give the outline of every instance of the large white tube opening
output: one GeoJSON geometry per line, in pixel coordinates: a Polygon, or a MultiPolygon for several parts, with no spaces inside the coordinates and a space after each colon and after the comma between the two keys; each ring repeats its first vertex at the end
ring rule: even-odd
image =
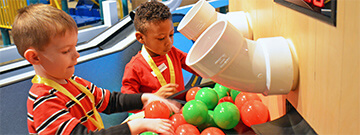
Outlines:
{"type": "Polygon", "coordinates": [[[214,75],[217,71],[209,71],[213,69],[205,69],[208,67],[203,65],[205,61],[209,62],[215,60],[216,57],[209,57],[208,53],[209,54],[217,43],[219,39],[224,32],[226,23],[224,22],[226,21],[222,21],[218,23],[215,23],[204,32],[194,44],[192,48],[191,48],[189,52],[186,60],[186,64],[190,66],[195,66],[199,67],[199,69],[194,69],[199,71],[197,72],[203,77],[210,77],[214,75]],[[208,71],[205,73],[206,72],[199,72],[200,68],[201,70],[202,71],[208,71]],[[204,59],[206,55],[207,57],[208,58],[204,59]],[[200,62],[200,61],[204,61],[204,62],[200,62]]]}
{"type": "Polygon", "coordinates": [[[199,11],[205,1],[203,0],[201,0],[197,2],[188,12],[184,17],[181,24],[179,24],[178,29],[183,29],[184,27],[185,26],[189,24],[189,23],[195,16],[199,11]]]}
{"type": "Polygon", "coordinates": [[[215,22],[217,18],[217,14],[214,7],[204,0],[200,0],[190,9],[181,21],[178,26],[177,30],[181,33],[187,38],[195,41],[201,34],[204,30],[214,22],[215,22]]]}
{"type": "Polygon", "coordinates": [[[214,45],[216,45],[217,40],[219,39],[224,30],[225,22],[221,22],[213,27],[211,27],[202,37],[199,41],[195,43],[201,45],[194,45],[194,46],[189,52],[189,58],[187,62],[189,65],[193,65],[193,64],[198,62],[199,61],[210,52],[214,45]],[[197,53],[192,53],[193,51],[197,53]]]}

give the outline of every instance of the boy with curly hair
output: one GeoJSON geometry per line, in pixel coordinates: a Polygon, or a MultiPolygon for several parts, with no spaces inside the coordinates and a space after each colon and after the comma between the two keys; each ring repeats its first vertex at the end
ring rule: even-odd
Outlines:
{"type": "Polygon", "coordinates": [[[172,20],[172,15],[167,6],[160,2],[156,1],[149,1],[141,4],[136,10],[134,18],[134,23],[136,31],[137,31],[135,35],[138,41],[143,44],[142,50],[135,56],[131,60],[126,66],[125,68],[121,91],[123,93],[153,93],[156,95],[166,98],[180,91],[185,89],[182,71],[182,68],[196,75],[198,74],[185,64],[185,61],[187,54],[176,48],[173,45],[174,28],[172,20]]]}

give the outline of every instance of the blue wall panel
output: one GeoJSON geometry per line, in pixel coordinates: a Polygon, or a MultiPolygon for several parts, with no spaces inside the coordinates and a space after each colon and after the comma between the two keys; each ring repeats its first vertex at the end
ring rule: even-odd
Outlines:
{"type": "Polygon", "coordinates": [[[22,81],[3,87],[0,88],[0,133],[1,135],[6,134],[28,134],[27,125],[27,118],[26,103],[28,95],[28,92],[32,85],[30,79],[29,79],[22,81]]]}

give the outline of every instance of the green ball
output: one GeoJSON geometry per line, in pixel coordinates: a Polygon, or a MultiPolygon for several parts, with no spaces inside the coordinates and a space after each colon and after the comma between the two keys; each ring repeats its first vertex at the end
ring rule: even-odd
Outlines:
{"type": "Polygon", "coordinates": [[[209,87],[204,87],[200,89],[195,96],[195,100],[199,100],[206,104],[208,110],[211,110],[215,108],[215,107],[218,103],[219,99],[218,95],[215,90],[209,87]]]}
{"type": "Polygon", "coordinates": [[[219,97],[219,99],[224,98],[222,97],[228,96],[228,94],[230,90],[230,89],[218,83],[216,83],[213,89],[216,91],[219,97]]]}
{"type": "Polygon", "coordinates": [[[160,135],[156,133],[154,133],[156,132],[147,131],[140,134],[141,135],[160,135]]]}
{"type": "Polygon", "coordinates": [[[214,111],[212,110],[208,110],[208,114],[209,116],[207,121],[203,124],[199,126],[198,125],[199,130],[203,130],[209,127],[217,127],[217,126],[215,122],[213,117],[214,115],[214,111]]]}
{"type": "Polygon", "coordinates": [[[206,122],[208,118],[208,110],[206,106],[202,101],[196,100],[192,100],[188,102],[184,105],[182,112],[184,118],[186,122],[193,125],[198,126],[206,122]]]}
{"type": "Polygon", "coordinates": [[[231,89],[230,91],[230,95],[234,102],[235,102],[235,100],[238,94],[242,92],[240,91],[236,91],[238,90],[231,89]]]}
{"type": "Polygon", "coordinates": [[[217,126],[218,125],[220,128],[225,129],[231,129],[235,127],[239,122],[240,118],[240,113],[237,107],[233,103],[227,102],[223,102],[216,106],[214,110],[214,120],[217,126]]]}
{"type": "Polygon", "coordinates": [[[209,116],[209,118],[207,122],[209,125],[209,127],[217,127],[216,123],[215,122],[213,117],[214,115],[214,111],[213,110],[209,110],[208,112],[209,116]]]}

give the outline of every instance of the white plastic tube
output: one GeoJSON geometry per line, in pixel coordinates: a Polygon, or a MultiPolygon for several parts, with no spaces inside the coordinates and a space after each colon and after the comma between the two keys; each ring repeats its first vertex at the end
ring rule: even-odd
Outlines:
{"type": "Polygon", "coordinates": [[[238,11],[236,12],[229,12],[225,14],[227,20],[239,30],[243,36],[244,37],[248,39],[253,39],[253,35],[251,21],[249,15],[243,11],[238,11]]]}
{"type": "Polygon", "coordinates": [[[280,37],[259,39],[257,42],[244,38],[238,29],[226,20],[219,20],[214,23],[203,32],[196,41],[190,50],[186,59],[186,64],[201,76],[205,78],[209,78],[216,82],[233,89],[250,92],[259,93],[263,93],[264,95],[279,94],[287,94],[297,83],[297,65],[294,65],[293,57],[286,39],[280,37]]]}
{"type": "Polygon", "coordinates": [[[181,21],[177,29],[181,33],[186,37],[191,40],[196,40],[204,30],[214,22],[217,20],[217,14],[214,7],[212,7],[209,3],[204,0],[199,0],[187,13],[181,21]]]}
{"type": "Polygon", "coordinates": [[[234,12],[230,12],[226,14],[224,14],[216,12],[214,7],[210,5],[207,1],[203,0],[199,0],[187,13],[179,24],[177,30],[190,40],[192,40],[196,41],[196,39],[200,36],[203,31],[213,23],[218,20],[227,20],[239,29],[241,33],[245,38],[252,39],[252,33],[251,22],[248,17],[246,13],[242,11],[234,12]]]}

